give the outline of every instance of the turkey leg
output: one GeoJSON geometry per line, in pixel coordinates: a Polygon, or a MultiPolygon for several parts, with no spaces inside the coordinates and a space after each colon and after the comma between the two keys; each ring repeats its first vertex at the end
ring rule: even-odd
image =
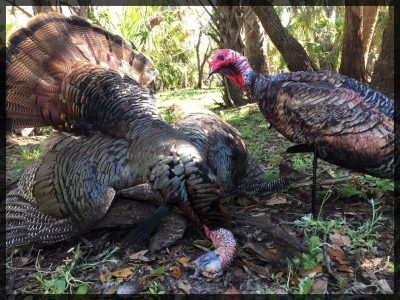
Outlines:
{"type": "Polygon", "coordinates": [[[308,153],[312,152],[314,154],[313,157],[313,176],[312,180],[311,199],[311,212],[314,219],[316,216],[316,185],[317,185],[316,181],[317,177],[316,178],[317,168],[317,147],[315,147],[315,145],[302,144],[298,144],[287,148],[286,152],[289,153],[308,153]]]}

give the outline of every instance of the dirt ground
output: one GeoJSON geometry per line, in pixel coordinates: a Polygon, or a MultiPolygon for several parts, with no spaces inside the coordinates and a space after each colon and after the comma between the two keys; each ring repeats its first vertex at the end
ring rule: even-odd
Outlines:
{"type": "MultiPolygon", "coordinates": [[[[213,280],[192,278],[193,272],[186,264],[210,249],[210,244],[199,229],[189,222],[184,237],[172,246],[155,254],[149,253],[147,241],[128,249],[119,245],[129,229],[95,230],[81,237],[39,250],[34,248],[16,250],[7,259],[7,293],[51,293],[126,294],[138,293],[151,294],[260,294],[307,293],[350,293],[355,294],[388,293],[393,291],[393,271],[389,270],[393,262],[393,192],[386,192],[376,195],[380,203],[380,211],[385,218],[384,226],[377,226],[372,235],[374,251],[369,251],[368,245],[352,247],[353,237],[340,230],[333,230],[325,236],[320,235],[319,259],[313,268],[306,270],[302,263],[303,253],[312,254],[306,243],[311,231],[289,223],[300,219],[310,212],[310,185],[290,188],[264,199],[232,199],[228,206],[232,216],[233,231],[238,241],[238,251],[231,267],[222,277],[213,280]],[[325,250],[322,242],[325,237],[325,250]]],[[[325,201],[320,217],[324,220],[345,220],[346,226],[357,231],[366,221],[372,218],[371,204],[364,198],[356,196],[345,198],[339,193],[342,182],[336,184],[320,186],[318,190],[318,202],[325,201]]],[[[39,144],[43,137],[15,137],[7,150],[7,157],[19,157],[12,144],[39,144]]],[[[19,175],[7,167],[7,189],[11,189],[19,175]]],[[[322,165],[319,180],[330,180],[329,174],[322,165]]],[[[361,190],[360,183],[353,179],[354,187],[361,190]]]]}

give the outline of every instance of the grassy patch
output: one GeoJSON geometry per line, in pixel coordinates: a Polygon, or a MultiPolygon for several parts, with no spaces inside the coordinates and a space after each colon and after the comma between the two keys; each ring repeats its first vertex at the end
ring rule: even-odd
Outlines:
{"type": "Polygon", "coordinates": [[[308,244],[310,253],[310,257],[316,257],[313,254],[316,238],[314,237],[321,237],[324,235],[328,235],[332,230],[336,229],[340,230],[351,239],[350,252],[355,252],[360,249],[364,249],[371,253],[376,253],[376,246],[381,236],[376,229],[382,227],[387,218],[382,215],[379,204],[376,200],[370,198],[369,202],[371,206],[371,218],[365,220],[365,222],[356,228],[350,224],[344,219],[325,220],[313,219],[311,215],[307,215],[293,222],[288,223],[300,228],[303,228],[304,232],[308,240],[315,239],[308,244]]]}
{"type": "Polygon", "coordinates": [[[78,248],[71,251],[72,257],[57,267],[52,271],[48,271],[42,268],[37,259],[35,266],[37,272],[34,276],[37,282],[37,286],[32,292],[44,294],[86,294],[90,291],[90,287],[95,283],[85,280],[85,272],[96,269],[101,265],[106,263],[110,263],[114,264],[118,262],[113,256],[119,248],[115,247],[108,249],[98,261],[91,263],[86,262],[78,245],[78,248]]]}
{"type": "Polygon", "coordinates": [[[13,178],[20,176],[23,171],[26,167],[40,156],[43,151],[40,144],[15,145],[12,150],[12,153],[7,153],[6,160],[6,167],[7,171],[11,172],[13,178]]]}
{"type": "Polygon", "coordinates": [[[218,107],[217,103],[223,103],[221,96],[221,88],[213,88],[211,89],[205,89],[201,90],[193,89],[183,89],[171,91],[168,91],[156,94],[155,96],[158,102],[158,105],[161,110],[166,107],[170,107],[172,105],[177,103],[181,103],[186,105],[190,105],[204,107],[211,109],[218,107]]]}
{"type": "Polygon", "coordinates": [[[359,197],[357,198],[367,199],[372,197],[376,197],[382,193],[394,193],[394,181],[389,179],[382,179],[373,177],[368,175],[365,175],[357,180],[357,186],[353,183],[349,183],[342,186],[340,190],[341,196],[344,198],[359,197]]]}

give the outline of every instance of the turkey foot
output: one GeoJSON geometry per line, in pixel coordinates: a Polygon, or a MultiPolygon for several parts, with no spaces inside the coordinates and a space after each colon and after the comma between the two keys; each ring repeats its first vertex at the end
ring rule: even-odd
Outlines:
{"type": "Polygon", "coordinates": [[[298,144],[300,145],[295,145],[288,148],[287,148],[286,152],[289,153],[307,153],[312,152],[313,154],[313,175],[312,179],[311,196],[311,212],[314,219],[316,218],[316,200],[317,172],[317,161],[318,157],[317,153],[317,149],[318,148],[313,145],[303,144],[298,144]]]}
{"type": "Polygon", "coordinates": [[[223,228],[216,230],[211,230],[206,226],[204,224],[204,229],[206,237],[210,239],[215,249],[214,251],[211,251],[199,257],[188,265],[188,266],[196,271],[192,277],[199,278],[202,276],[213,279],[218,277],[222,275],[224,270],[226,270],[230,265],[233,259],[236,248],[236,242],[231,231],[223,228]]]}

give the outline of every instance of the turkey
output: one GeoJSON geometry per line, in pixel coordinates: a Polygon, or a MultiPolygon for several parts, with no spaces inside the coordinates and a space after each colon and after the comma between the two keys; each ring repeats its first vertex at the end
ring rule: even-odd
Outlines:
{"type": "MultiPolygon", "coordinates": [[[[133,171],[128,159],[128,142],[123,139],[115,139],[101,133],[97,133],[90,137],[78,137],[68,134],[54,133],[44,141],[47,148],[39,159],[23,173],[16,189],[8,194],[6,200],[6,244],[7,248],[34,243],[38,245],[52,244],[86,232],[93,228],[123,226],[129,223],[118,217],[118,212],[108,211],[116,195],[156,202],[154,192],[144,184],[136,185],[131,175],[133,171]]],[[[217,174],[221,174],[223,188],[232,194],[245,195],[266,195],[283,188],[288,181],[281,179],[269,183],[263,178],[263,173],[254,160],[247,154],[243,140],[238,132],[209,111],[191,112],[181,109],[175,110],[179,120],[173,126],[188,135],[202,154],[208,158],[208,163],[217,174]],[[244,161],[239,166],[236,162],[237,157],[247,158],[250,162],[244,161]],[[241,172],[234,173],[231,168],[243,168],[241,172]],[[218,140],[218,148],[209,143],[218,140]],[[205,123],[212,127],[201,127],[205,123]],[[239,187],[233,189],[233,182],[239,187]]],[[[165,239],[159,234],[152,237],[149,249],[156,251],[171,244],[184,233],[183,221],[175,215],[171,222],[179,225],[168,235],[176,238],[165,239]]],[[[133,205],[136,210],[130,215],[139,216],[150,210],[142,205],[131,201],[126,204],[128,208],[133,205]]]]}
{"type": "Polygon", "coordinates": [[[274,128],[291,141],[300,144],[287,149],[290,153],[303,152],[314,152],[312,199],[312,211],[315,217],[316,179],[317,157],[339,166],[381,178],[394,178],[394,160],[394,101],[364,84],[340,74],[330,71],[285,73],[273,76],[264,75],[254,72],[245,57],[235,51],[228,49],[219,49],[209,63],[209,75],[219,73],[249,93],[250,97],[257,101],[260,110],[274,128]]]}
{"type": "MultiPolygon", "coordinates": [[[[7,87],[6,104],[8,129],[35,126],[52,126],[60,130],[83,134],[89,136],[98,131],[110,137],[126,140],[126,170],[130,170],[128,181],[134,185],[149,181],[156,194],[159,206],[154,216],[158,222],[173,206],[177,206],[198,224],[204,227],[206,234],[214,243],[216,250],[203,256],[212,260],[203,260],[198,264],[199,269],[215,271],[216,262],[221,268],[216,272],[228,267],[233,257],[236,245],[230,231],[226,229],[229,221],[220,203],[223,193],[216,177],[209,169],[198,151],[185,135],[164,122],[159,113],[155,100],[144,86],[148,85],[157,73],[148,68],[149,62],[144,55],[132,51],[130,46],[120,38],[92,25],[83,19],[75,16],[67,18],[59,14],[52,13],[35,16],[26,27],[17,31],[10,37],[7,49],[7,87]]],[[[115,193],[108,185],[104,186],[92,178],[96,165],[92,163],[93,157],[76,157],[85,161],[78,165],[85,167],[79,172],[87,174],[82,189],[74,192],[85,198],[70,207],[83,221],[82,227],[90,226],[91,217],[103,215],[109,206],[115,193]],[[84,193],[88,184],[97,186],[93,193],[84,193]],[[84,212],[86,205],[90,205],[94,209],[84,212]]],[[[62,216],[68,207],[58,199],[62,206],[52,213],[62,216]]],[[[133,233],[126,239],[127,243],[133,243],[137,237],[133,233]]],[[[70,180],[74,181],[79,175],[73,174],[70,180]]],[[[43,189],[37,189],[37,193],[44,193],[43,189]]],[[[53,167],[59,169],[59,162],[53,167]]],[[[99,164],[105,163],[100,159],[99,164]]]]}
{"type": "MultiPolygon", "coordinates": [[[[15,32],[10,38],[7,50],[7,87],[6,104],[8,129],[35,126],[52,126],[60,130],[85,135],[81,138],[69,137],[60,141],[33,166],[33,171],[27,173],[22,182],[31,182],[29,186],[21,186],[22,193],[27,193],[26,198],[39,204],[34,208],[42,213],[38,216],[45,226],[35,221],[34,231],[40,229],[53,231],[44,240],[55,242],[80,232],[86,231],[105,215],[117,192],[132,188],[139,184],[149,182],[154,192],[159,207],[144,226],[138,226],[126,239],[128,244],[147,234],[165,217],[173,206],[177,206],[191,219],[204,229],[216,249],[196,259],[196,273],[211,277],[219,276],[231,263],[236,247],[235,239],[229,229],[229,218],[221,204],[224,195],[221,182],[207,164],[206,160],[187,135],[169,125],[161,118],[155,101],[146,88],[158,73],[149,68],[149,60],[142,54],[132,51],[131,47],[119,37],[96,27],[76,16],[67,18],[59,14],[51,13],[37,16],[30,21],[26,27],[15,32]]],[[[23,211],[27,204],[20,204],[16,195],[14,212],[23,211]]],[[[22,233],[11,233],[18,238],[22,233]]],[[[13,227],[18,229],[22,225],[18,223],[13,227]]],[[[17,213],[16,220],[22,219],[17,213]]]]}
{"type": "MultiPolygon", "coordinates": [[[[116,194],[129,187],[130,195],[134,194],[135,186],[132,170],[127,157],[128,144],[126,140],[112,138],[102,134],[96,134],[91,137],[76,137],[69,134],[54,133],[43,142],[46,146],[42,155],[24,171],[15,189],[8,193],[6,199],[6,248],[24,246],[30,244],[41,246],[56,243],[85,232],[95,228],[140,224],[153,214],[155,206],[148,203],[136,203],[131,199],[125,199],[124,209],[135,209],[128,221],[116,216],[120,208],[109,211],[116,194]]],[[[161,246],[154,246],[154,238],[151,242],[151,249],[158,250],[161,246]]],[[[172,239],[168,244],[162,243],[162,247],[173,243],[172,239]]],[[[179,217],[175,215],[175,219],[182,223],[179,217]]],[[[137,195],[142,195],[139,188],[137,195]]],[[[176,238],[182,237],[183,233],[176,238]]]]}

